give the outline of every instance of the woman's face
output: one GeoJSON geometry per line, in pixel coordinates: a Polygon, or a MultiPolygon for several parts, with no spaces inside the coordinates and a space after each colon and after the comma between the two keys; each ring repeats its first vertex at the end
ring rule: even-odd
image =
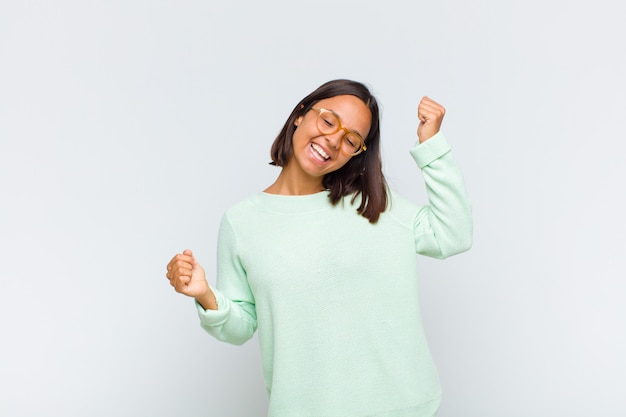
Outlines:
{"type": "MultiPolygon", "coordinates": [[[[342,167],[353,157],[339,150],[346,131],[340,130],[333,134],[325,135],[320,132],[317,123],[319,112],[311,109],[304,115],[294,121],[297,127],[293,135],[293,154],[287,166],[291,169],[296,168],[306,175],[314,177],[321,177],[342,167]]],[[[367,137],[371,124],[371,112],[364,102],[352,95],[342,95],[318,101],[314,108],[323,108],[331,111],[338,115],[341,124],[346,130],[356,132],[363,138],[367,137]]]]}

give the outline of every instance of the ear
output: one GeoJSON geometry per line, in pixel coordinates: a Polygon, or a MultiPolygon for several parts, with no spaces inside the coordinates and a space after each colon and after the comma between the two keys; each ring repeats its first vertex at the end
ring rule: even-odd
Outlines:
{"type": "Polygon", "coordinates": [[[294,122],[294,124],[297,128],[301,122],[303,118],[303,116],[299,116],[294,122]]]}

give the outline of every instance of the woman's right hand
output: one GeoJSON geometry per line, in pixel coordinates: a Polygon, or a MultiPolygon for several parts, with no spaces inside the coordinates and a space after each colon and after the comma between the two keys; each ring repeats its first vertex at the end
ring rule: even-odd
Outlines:
{"type": "Polygon", "coordinates": [[[207,282],[204,268],[198,263],[193,255],[192,251],[187,249],[181,254],[175,255],[167,265],[167,271],[166,276],[174,288],[176,292],[195,298],[205,309],[217,309],[215,296],[207,282]]]}

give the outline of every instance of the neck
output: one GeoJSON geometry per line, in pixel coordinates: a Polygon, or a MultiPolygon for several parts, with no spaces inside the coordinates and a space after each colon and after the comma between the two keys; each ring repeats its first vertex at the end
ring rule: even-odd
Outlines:
{"type": "Polygon", "coordinates": [[[307,195],[317,193],[324,190],[322,183],[324,177],[315,177],[296,175],[287,168],[289,167],[284,167],[274,183],[264,190],[267,193],[285,195],[307,195]]]}

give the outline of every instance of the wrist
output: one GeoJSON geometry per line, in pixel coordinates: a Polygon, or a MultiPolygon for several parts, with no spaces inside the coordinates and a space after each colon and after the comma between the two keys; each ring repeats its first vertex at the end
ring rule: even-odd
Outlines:
{"type": "Polygon", "coordinates": [[[218,310],[217,298],[214,292],[209,287],[205,293],[199,296],[195,297],[195,300],[206,310],[218,310]]]}

